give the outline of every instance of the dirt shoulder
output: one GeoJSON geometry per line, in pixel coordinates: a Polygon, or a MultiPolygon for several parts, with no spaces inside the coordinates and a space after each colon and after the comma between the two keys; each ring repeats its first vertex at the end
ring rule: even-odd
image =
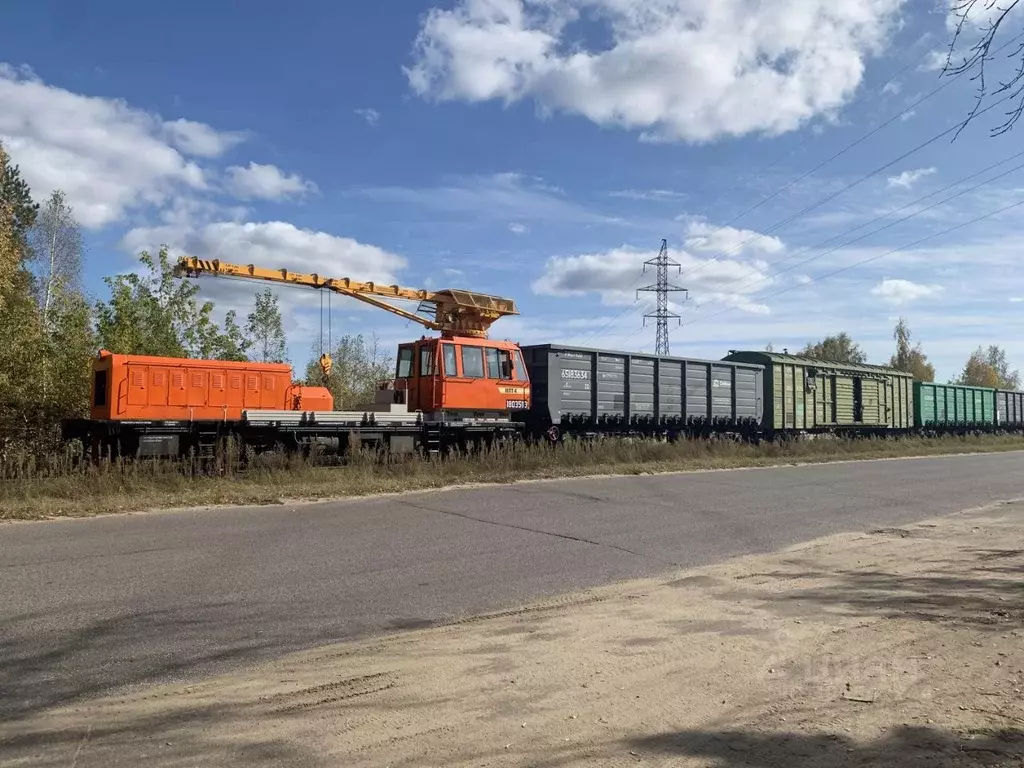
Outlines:
{"type": "Polygon", "coordinates": [[[196,684],[150,687],[0,724],[0,764],[15,766],[303,765],[308,766],[517,766],[650,765],[743,767],[1024,765],[1024,504],[1015,502],[895,529],[830,537],[774,553],[582,593],[440,627],[316,649],[196,684]]]}

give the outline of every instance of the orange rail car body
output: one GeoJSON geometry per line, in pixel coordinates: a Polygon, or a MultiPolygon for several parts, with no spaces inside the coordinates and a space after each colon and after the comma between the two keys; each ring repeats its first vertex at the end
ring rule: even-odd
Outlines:
{"type": "Polygon", "coordinates": [[[327,389],[293,383],[291,365],[217,361],[114,354],[103,350],[93,364],[91,419],[105,421],[239,421],[243,411],[263,409],[309,411],[333,410],[333,399],[327,389]]]}

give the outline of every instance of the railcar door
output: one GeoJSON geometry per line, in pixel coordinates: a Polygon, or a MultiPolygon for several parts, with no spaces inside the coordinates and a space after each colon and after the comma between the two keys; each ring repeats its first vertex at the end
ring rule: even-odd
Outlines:
{"type": "Polygon", "coordinates": [[[406,391],[406,402],[410,411],[419,410],[419,404],[418,400],[419,394],[416,373],[416,354],[415,345],[409,344],[399,346],[395,378],[395,389],[406,391]]]}
{"type": "Polygon", "coordinates": [[[499,367],[501,372],[502,380],[500,389],[504,400],[503,409],[513,411],[525,411],[529,409],[531,394],[528,374],[521,353],[518,349],[511,350],[499,349],[498,353],[499,357],[499,367]]]}
{"type": "Polygon", "coordinates": [[[440,410],[441,404],[441,380],[439,374],[438,347],[437,339],[418,341],[416,347],[417,396],[418,408],[426,413],[440,410]]]}

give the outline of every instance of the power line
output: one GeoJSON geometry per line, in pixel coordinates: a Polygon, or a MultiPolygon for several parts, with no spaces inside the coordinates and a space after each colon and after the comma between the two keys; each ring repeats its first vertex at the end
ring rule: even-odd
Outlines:
{"type": "MultiPolygon", "coordinates": [[[[898,225],[937,207],[989,184],[1023,168],[1023,163],[993,177],[885,225],[810,258],[756,279],[755,284],[785,273],[898,225]]],[[[782,264],[803,253],[821,248],[840,237],[857,231],[876,222],[884,220],[893,214],[917,205],[927,199],[955,187],[1024,155],[1024,150],[908,203],[831,237],[815,245],[799,249],[789,256],[774,263],[774,265],[782,264]]],[[[732,296],[739,296],[741,291],[737,290],[732,292],[718,295],[696,306],[695,311],[732,296]]],[[[727,283],[724,287],[742,283],[744,287],[750,278],[749,275],[727,283]]]]}
{"type": "MultiPolygon", "coordinates": [[[[707,237],[712,237],[744,216],[816,172],[829,163],[910,111],[920,101],[898,113],[882,124],[816,166],[809,171],[763,198],[757,203],[726,223],[719,226],[707,237]]],[[[882,90],[931,53],[931,49],[909,62],[880,85],[870,91],[865,91],[844,107],[850,109],[866,99],[870,93],[882,90]]],[[[600,328],[583,339],[583,344],[603,333],[621,317],[636,311],[638,299],[634,301],[609,320],[600,328]]],[[[811,140],[812,136],[808,134],[794,147],[779,154],[763,171],[767,172],[802,148],[811,140]]],[[[724,199],[728,192],[722,191],[707,207],[712,208],[724,199]]],[[[642,272],[630,284],[626,290],[632,290],[642,279],[642,272]]]]}
{"type": "MultiPolygon", "coordinates": [[[[804,216],[909,157],[957,129],[968,121],[964,120],[941,132],[851,183],[778,222],[765,231],[757,233],[723,254],[729,256],[751,243],[804,216]]],[[[944,83],[832,155],[799,177],[780,188],[712,232],[710,238],[787,189],[805,179],[865,140],[874,135],[947,87],[961,77],[962,73],[951,78],[944,83]]],[[[624,316],[637,310],[637,300],[623,309],[603,326],[585,338],[584,343],[604,332],[615,322],[624,316]]],[[[930,53],[930,50],[905,66],[885,83],[882,88],[930,53]]],[[[719,262],[717,257],[708,260],[686,275],[690,279],[713,263],[719,262]]],[[[1011,96],[1007,96],[973,115],[970,119],[977,117],[1007,101],[1011,96]]],[[[1003,44],[996,53],[1024,37],[1023,33],[1003,44]]],[[[631,289],[638,283],[641,275],[630,284],[631,289]]],[[[805,143],[806,138],[797,148],[805,143]]]]}
{"type": "MultiPolygon", "coordinates": [[[[1013,209],[1024,205],[1024,198],[1016,202],[940,231],[926,236],[907,244],[835,270],[811,279],[809,283],[787,287],[763,297],[767,299],[772,298],[812,283],[818,282],[836,275],[878,260],[889,255],[910,249],[941,236],[945,235],[1013,209]]],[[[738,307],[728,307],[718,312],[703,318],[698,318],[681,324],[685,326],[699,322],[710,320],[728,312],[735,311],[738,307]]]]}
{"type": "MultiPolygon", "coordinates": [[[[773,225],[766,230],[757,233],[722,254],[726,257],[737,252],[749,244],[794,221],[889,168],[897,163],[918,152],[943,137],[960,129],[970,121],[1010,99],[1012,95],[1006,97],[925,141],[891,161],[877,168],[828,196],[773,225]]],[[[723,228],[733,223],[782,191],[805,179],[819,169],[871,136],[878,132],[958,80],[965,73],[961,73],[953,77],[866,134],[830,157],[810,171],[732,219],[723,228]]],[[[717,263],[718,258],[714,257],[686,276],[691,278],[712,263],[717,263]]],[[[996,53],[1024,37],[1022,33],[1001,46],[996,53]]]]}

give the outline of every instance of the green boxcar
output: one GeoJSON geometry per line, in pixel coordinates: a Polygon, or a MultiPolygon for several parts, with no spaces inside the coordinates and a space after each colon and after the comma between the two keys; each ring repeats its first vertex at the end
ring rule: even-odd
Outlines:
{"type": "Polygon", "coordinates": [[[788,431],[809,432],[910,430],[913,425],[913,378],[910,374],[887,367],[827,362],[793,355],[756,351],[735,351],[724,357],[725,361],[764,364],[764,427],[768,432],[788,431]]]}
{"type": "Polygon", "coordinates": [[[914,382],[914,425],[919,428],[938,427],[994,427],[996,423],[996,389],[946,384],[914,382]]]}

